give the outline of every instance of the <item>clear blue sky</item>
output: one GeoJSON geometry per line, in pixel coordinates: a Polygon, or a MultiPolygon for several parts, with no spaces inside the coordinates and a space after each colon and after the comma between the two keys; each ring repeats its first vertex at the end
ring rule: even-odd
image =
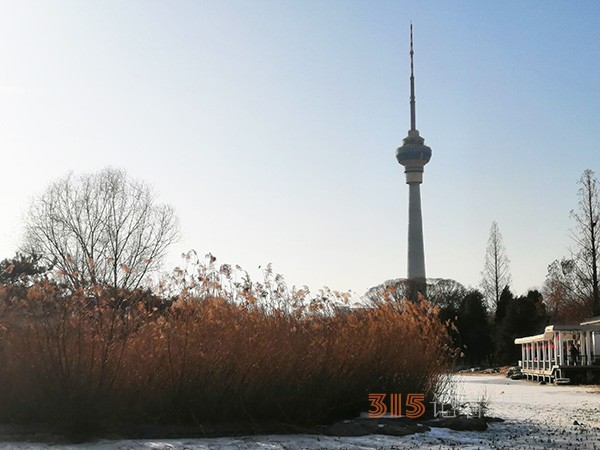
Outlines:
{"type": "Polygon", "coordinates": [[[11,256],[20,244],[23,215],[31,198],[68,171],[91,172],[111,165],[151,184],[161,200],[175,206],[181,221],[184,239],[173,249],[167,266],[176,266],[183,251],[213,252],[221,262],[238,263],[252,272],[269,262],[292,284],[361,292],[380,281],[406,275],[407,187],[394,153],[409,129],[408,34],[410,20],[414,24],[417,109],[417,127],[433,151],[422,189],[427,275],[452,278],[474,287],[479,281],[491,221],[498,221],[511,263],[514,290],[518,293],[543,284],[548,263],[569,253],[569,211],[576,206],[577,180],[586,167],[600,172],[600,5],[597,1],[559,2],[517,1],[211,1],[4,1],[0,18],[0,176],[4,193],[1,197],[0,258],[11,256]]]}

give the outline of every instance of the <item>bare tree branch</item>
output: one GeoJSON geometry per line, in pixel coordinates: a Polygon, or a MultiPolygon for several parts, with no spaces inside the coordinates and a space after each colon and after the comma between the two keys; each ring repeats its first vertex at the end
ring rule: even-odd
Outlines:
{"type": "Polygon", "coordinates": [[[600,197],[598,181],[593,171],[588,169],[584,171],[579,181],[578,202],[578,210],[571,210],[571,216],[574,221],[575,225],[570,234],[577,247],[572,250],[572,258],[575,262],[574,267],[578,281],[578,289],[583,300],[587,298],[592,302],[594,315],[600,314],[600,299],[598,273],[598,250],[600,246],[600,236],[597,227],[600,216],[600,197]]]}
{"type": "Polygon", "coordinates": [[[131,180],[124,171],[109,168],[95,174],[88,174],[76,177],[71,174],[49,186],[46,192],[32,202],[26,224],[26,250],[42,255],[46,261],[55,261],[55,266],[74,288],[98,284],[128,289],[134,289],[140,286],[146,276],[159,268],[168,247],[179,238],[179,223],[171,206],[157,205],[149,187],[143,183],[131,180]]]}
{"type": "Polygon", "coordinates": [[[487,302],[491,310],[495,311],[497,307],[503,289],[510,284],[511,279],[510,268],[509,266],[510,262],[507,256],[502,237],[497,223],[494,221],[491,226],[486,252],[483,271],[481,272],[482,278],[481,285],[487,302]]]}

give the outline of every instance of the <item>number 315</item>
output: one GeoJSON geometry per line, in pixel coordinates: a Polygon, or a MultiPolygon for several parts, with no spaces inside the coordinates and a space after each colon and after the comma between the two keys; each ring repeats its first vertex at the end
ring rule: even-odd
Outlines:
{"type": "MultiPolygon", "coordinates": [[[[420,417],[425,413],[424,394],[418,394],[410,393],[406,395],[406,402],[404,408],[405,415],[406,417],[415,419],[420,417]]],[[[370,418],[378,418],[384,416],[388,411],[387,405],[385,404],[385,400],[388,394],[382,394],[376,393],[374,394],[369,394],[370,408],[368,412],[370,418]]],[[[389,409],[390,417],[402,417],[402,394],[397,394],[389,394],[389,409]]]]}

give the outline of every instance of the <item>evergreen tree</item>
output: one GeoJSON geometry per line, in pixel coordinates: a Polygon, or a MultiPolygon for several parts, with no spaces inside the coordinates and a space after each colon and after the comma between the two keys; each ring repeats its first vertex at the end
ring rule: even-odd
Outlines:
{"type": "Polygon", "coordinates": [[[503,363],[512,364],[517,362],[521,357],[520,347],[514,344],[514,340],[518,337],[540,334],[549,322],[544,306],[542,294],[536,290],[531,290],[525,295],[513,299],[512,294],[505,296],[505,315],[496,323],[495,344],[495,355],[497,363],[503,363]]]}
{"type": "Polygon", "coordinates": [[[488,358],[492,351],[492,341],[490,335],[490,327],[488,323],[488,315],[483,294],[477,290],[471,290],[463,299],[458,310],[458,318],[456,326],[460,335],[461,345],[466,359],[472,365],[476,365],[488,358]]]}
{"type": "Polygon", "coordinates": [[[509,287],[510,286],[505,286],[500,296],[498,304],[496,309],[495,314],[494,320],[495,324],[499,324],[503,320],[506,315],[506,313],[508,306],[514,298],[513,294],[509,287]]]}
{"type": "Polygon", "coordinates": [[[41,257],[35,254],[25,254],[19,252],[18,251],[14,257],[5,259],[0,262],[0,284],[13,284],[26,285],[30,283],[36,276],[44,274],[50,270],[51,266],[45,266],[41,264],[41,257]]]}

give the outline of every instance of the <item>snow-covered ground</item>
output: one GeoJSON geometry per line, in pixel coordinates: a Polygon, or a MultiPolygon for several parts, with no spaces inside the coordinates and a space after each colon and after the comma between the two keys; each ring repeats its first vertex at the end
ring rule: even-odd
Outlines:
{"type": "Polygon", "coordinates": [[[429,432],[403,437],[373,435],[361,437],[343,438],[308,435],[278,435],[232,438],[98,441],[94,443],[66,446],[36,443],[0,443],[0,449],[44,449],[53,448],[103,450],[113,449],[126,450],[150,449],[229,450],[262,449],[267,450],[300,449],[337,449],[387,450],[422,449],[434,450],[455,449],[479,450],[491,449],[600,449],[600,390],[594,387],[538,385],[532,382],[510,380],[500,376],[458,376],[457,393],[465,400],[477,401],[483,397],[488,398],[490,416],[504,418],[505,422],[491,423],[488,430],[483,432],[461,432],[438,428],[434,428],[429,432]]]}

